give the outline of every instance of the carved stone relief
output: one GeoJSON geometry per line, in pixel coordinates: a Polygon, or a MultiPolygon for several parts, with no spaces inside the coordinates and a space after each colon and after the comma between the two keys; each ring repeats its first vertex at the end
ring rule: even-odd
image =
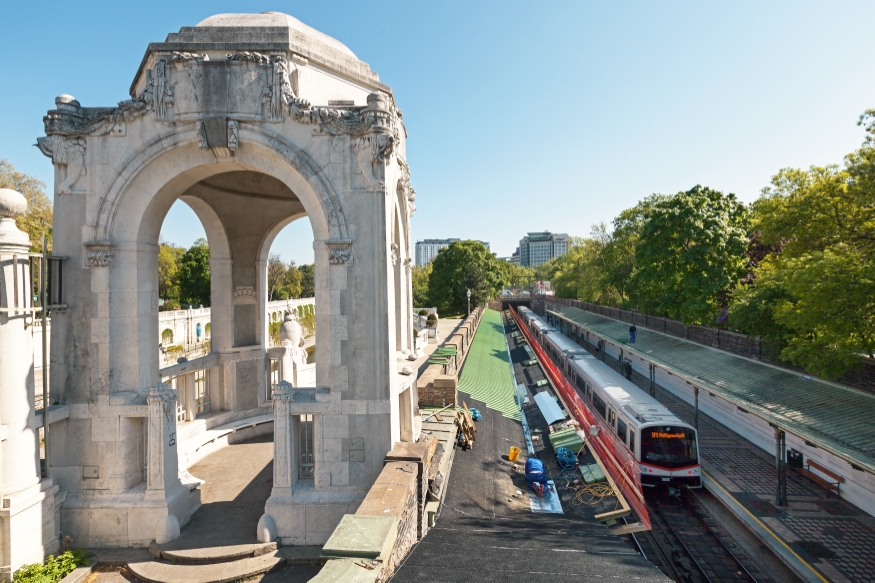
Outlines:
{"type": "Polygon", "coordinates": [[[209,56],[205,53],[200,55],[186,52],[173,52],[169,60],[172,63],[181,62],[204,61],[210,61],[209,56]]]}
{"type": "Polygon", "coordinates": [[[73,192],[73,188],[79,179],[88,173],[85,166],[86,142],[83,138],[55,135],[38,139],[38,146],[43,153],[51,157],[60,170],[60,180],[56,188],[57,194],[67,194],[73,192]]]}
{"type": "Polygon", "coordinates": [[[238,122],[234,120],[228,120],[227,125],[228,149],[233,151],[238,149],[239,145],[239,131],[238,122]]]}
{"type": "Polygon", "coordinates": [[[391,258],[392,266],[396,266],[398,264],[399,256],[399,246],[394,242],[390,244],[391,258]]]}
{"type": "Polygon", "coordinates": [[[290,79],[290,66],[286,58],[281,56],[274,56],[272,62],[272,68],[271,85],[265,89],[262,95],[262,104],[267,114],[268,121],[275,123],[285,121],[284,111],[289,104],[293,102],[295,98],[290,79]]]}
{"type": "Polygon", "coordinates": [[[330,265],[352,265],[353,261],[352,246],[352,241],[348,239],[344,239],[340,240],[335,240],[325,241],[329,249],[329,256],[328,260],[330,265]]]}
{"type": "Polygon", "coordinates": [[[406,273],[409,275],[412,271],[413,266],[413,262],[412,258],[408,257],[404,259],[404,264],[406,273]]]}
{"type": "Polygon", "coordinates": [[[89,242],[84,245],[87,250],[84,259],[84,263],[85,267],[109,267],[112,263],[114,253],[115,245],[111,243],[97,242],[89,242]]]}
{"type": "Polygon", "coordinates": [[[400,157],[396,158],[401,170],[401,176],[398,180],[396,189],[399,196],[402,200],[407,199],[407,211],[410,216],[412,216],[416,209],[414,202],[416,197],[415,190],[411,187],[410,180],[410,174],[408,164],[400,157]]]}
{"type": "Polygon", "coordinates": [[[138,97],[150,107],[154,113],[157,120],[168,120],[168,109],[173,105],[174,100],[173,95],[173,91],[169,83],[167,73],[167,59],[158,59],[151,70],[147,71],[147,81],[145,87],[138,97]]]}
{"type": "Polygon", "coordinates": [[[257,52],[251,51],[241,51],[243,52],[230,53],[226,55],[226,60],[230,61],[251,62],[260,65],[264,65],[269,64],[270,60],[268,57],[257,52]]]}
{"type": "Polygon", "coordinates": [[[196,133],[198,144],[199,149],[208,149],[209,147],[204,122],[199,119],[196,123],[196,133]]]}

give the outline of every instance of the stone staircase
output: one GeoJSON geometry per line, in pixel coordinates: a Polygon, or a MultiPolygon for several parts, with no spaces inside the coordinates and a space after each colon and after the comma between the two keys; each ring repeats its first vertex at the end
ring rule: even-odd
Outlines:
{"type": "Polygon", "coordinates": [[[146,583],[229,583],[251,578],[280,568],[286,565],[311,564],[318,561],[320,547],[289,547],[280,549],[275,542],[194,548],[177,542],[163,545],[152,543],[149,548],[153,560],[128,562],[127,567],[135,578],[146,583]]]}

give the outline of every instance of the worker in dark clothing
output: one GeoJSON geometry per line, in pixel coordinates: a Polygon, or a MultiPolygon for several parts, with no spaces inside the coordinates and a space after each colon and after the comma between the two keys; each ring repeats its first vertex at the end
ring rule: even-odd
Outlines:
{"type": "Polygon", "coordinates": [[[632,379],[632,375],[633,369],[631,363],[628,361],[626,361],[625,366],[625,375],[627,379],[631,381],[632,379]]]}
{"type": "Polygon", "coordinates": [[[630,326],[629,330],[630,338],[629,342],[630,344],[634,344],[636,340],[637,329],[635,325],[634,324],[630,326]]]}

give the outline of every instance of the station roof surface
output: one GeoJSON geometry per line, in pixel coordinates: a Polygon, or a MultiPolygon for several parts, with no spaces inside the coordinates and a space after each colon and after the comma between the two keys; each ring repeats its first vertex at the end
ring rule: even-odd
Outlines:
{"type": "Polygon", "coordinates": [[[624,350],[657,364],[680,377],[761,417],[788,432],[814,443],[848,461],[864,467],[875,474],[875,395],[827,381],[640,327],[634,347],[627,345],[629,324],[576,308],[558,307],[547,310],[623,346],[624,350]]]}

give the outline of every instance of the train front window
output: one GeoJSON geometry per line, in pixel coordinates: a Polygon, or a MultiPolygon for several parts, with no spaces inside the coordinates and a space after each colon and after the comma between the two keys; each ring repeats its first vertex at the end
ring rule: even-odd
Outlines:
{"type": "Polygon", "coordinates": [[[641,429],[641,461],[665,468],[676,468],[694,465],[698,463],[696,445],[695,430],[684,427],[662,426],[654,426],[641,429]]]}

